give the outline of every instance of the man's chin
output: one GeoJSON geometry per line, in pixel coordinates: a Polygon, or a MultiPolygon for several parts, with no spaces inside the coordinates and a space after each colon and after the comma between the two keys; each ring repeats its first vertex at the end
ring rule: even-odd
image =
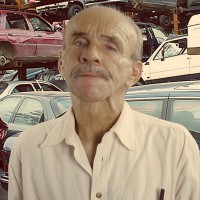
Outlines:
{"type": "Polygon", "coordinates": [[[104,99],[106,95],[105,96],[105,91],[100,90],[102,89],[96,88],[80,88],[82,89],[74,90],[72,91],[73,95],[74,95],[79,99],[86,102],[98,102],[104,99]]]}

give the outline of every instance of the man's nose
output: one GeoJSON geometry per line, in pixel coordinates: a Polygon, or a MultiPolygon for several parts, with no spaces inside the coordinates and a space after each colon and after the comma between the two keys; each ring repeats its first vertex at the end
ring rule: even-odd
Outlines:
{"type": "Polygon", "coordinates": [[[82,63],[88,63],[93,64],[100,65],[101,63],[100,53],[97,47],[93,46],[88,46],[86,49],[85,48],[81,54],[80,59],[81,64],[82,63]]]}

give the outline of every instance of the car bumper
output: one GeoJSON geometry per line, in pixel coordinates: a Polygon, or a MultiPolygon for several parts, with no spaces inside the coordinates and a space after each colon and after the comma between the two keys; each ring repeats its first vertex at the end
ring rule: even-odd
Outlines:
{"type": "Polygon", "coordinates": [[[0,180],[1,186],[4,190],[8,191],[8,185],[9,179],[8,175],[6,175],[5,173],[1,175],[0,180]]]}

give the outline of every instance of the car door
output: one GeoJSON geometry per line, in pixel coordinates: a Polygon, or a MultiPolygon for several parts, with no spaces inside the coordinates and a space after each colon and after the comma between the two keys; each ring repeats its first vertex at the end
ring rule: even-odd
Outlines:
{"type": "Polygon", "coordinates": [[[61,49],[62,43],[62,36],[61,32],[57,32],[53,30],[52,26],[43,19],[38,16],[34,15],[27,14],[27,17],[34,31],[35,38],[37,39],[37,48],[35,56],[38,57],[49,57],[49,59],[56,59],[53,57],[56,57],[57,58],[61,49]]]}
{"type": "Polygon", "coordinates": [[[191,134],[194,138],[199,146],[200,148],[200,98],[196,97],[198,98],[190,97],[192,98],[177,98],[171,97],[169,101],[169,106],[168,110],[170,118],[168,119],[173,122],[178,123],[184,126],[189,130],[191,134]]]}
{"type": "Polygon", "coordinates": [[[171,81],[188,80],[189,78],[189,57],[186,50],[187,46],[187,41],[188,40],[185,38],[174,40],[164,43],[163,45],[159,50],[156,55],[145,64],[143,68],[148,67],[150,72],[150,73],[147,77],[147,81],[158,82],[166,82],[171,81]]]}
{"type": "Polygon", "coordinates": [[[8,39],[14,46],[15,48],[15,60],[28,60],[30,56],[34,56],[35,55],[36,47],[36,42],[34,42],[35,38],[34,39],[33,34],[28,25],[22,13],[14,12],[7,12],[6,14],[5,29],[8,39]]]}
{"type": "Polygon", "coordinates": [[[9,123],[10,123],[14,112],[18,105],[21,99],[21,97],[7,97],[0,100],[0,115],[4,122],[9,123]]]}
{"type": "Polygon", "coordinates": [[[36,99],[29,97],[25,97],[23,101],[18,109],[15,113],[12,123],[15,124],[22,124],[30,126],[32,126],[44,121],[44,114],[45,110],[43,106],[42,102],[37,99],[36,99]]]}
{"type": "Polygon", "coordinates": [[[200,79],[200,55],[189,55],[189,61],[190,69],[189,67],[190,73],[191,80],[192,79],[200,79]]]}

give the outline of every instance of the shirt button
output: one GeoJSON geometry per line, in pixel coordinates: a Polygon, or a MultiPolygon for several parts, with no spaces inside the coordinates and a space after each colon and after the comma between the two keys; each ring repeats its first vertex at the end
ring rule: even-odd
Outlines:
{"type": "Polygon", "coordinates": [[[103,197],[102,196],[102,195],[99,191],[97,194],[96,192],[96,197],[99,198],[103,197]]]}

